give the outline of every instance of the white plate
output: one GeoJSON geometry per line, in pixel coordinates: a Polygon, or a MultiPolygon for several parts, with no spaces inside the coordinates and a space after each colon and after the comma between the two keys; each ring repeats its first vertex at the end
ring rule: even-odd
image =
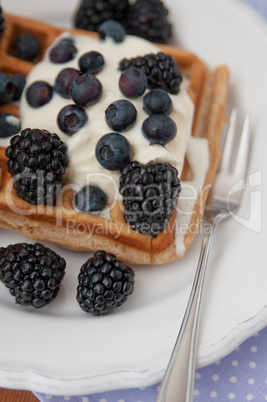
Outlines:
{"type": "MultiPolygon", "coordinates": [[[[177,261],[164,266],[148,267],[136,267],[136,282],[135,291],[126,304],[110,315],[96,318],[82,312],[75,300],[77,277],[80,267],[87,258],[89,253],[76,253],[54,247],[68,262],[67,273],[57,299],[43,310],[37,312],[16,306],[5,288],[1,285],[0,302],[0,345],[0,387],[28,389],[51,394],[85,394],[121,388],[147,386],[161,380],[169,358],[183,315],[189,294],[200,248],[199,237],[188,255],[177,261]]],[[[208,275],[201,322],[198,356],[198,366],[207,365],[229,353],[244,340],[262,328],[267,324],[267,295],[266,290],[267,274],[265,261],[266,237],[266,215],[261,216],[261,198],[264,194],[261,184],[262,172],[267,163],[266,150],[266,90],[267,86],[266,63],[267,45],[266,24],[246,7],[233,0],[169,0],[169,6],[175,26],[176,43],[196,53],[212,66],[224,63],[229,65],[231,72],[230,108],[238,105],[241,121],[246,110],[251,112],[253,119],[253,141],[249,171],[251,188],[247,188],[247,198],[240,213],[241,222],[233,220],[221,224],[215,239],[208,275]]],[[[45,21],[67,26],[71,26],[70,17],[78,3],[66,0],[62,11],[62,3],[52,0],[40,1],[36,6],[36,1],[2,0],[5,11],[38,18],[45,21]]],[[[0,229],[1,246],[25,240],[22,235],[0,229]]]]}

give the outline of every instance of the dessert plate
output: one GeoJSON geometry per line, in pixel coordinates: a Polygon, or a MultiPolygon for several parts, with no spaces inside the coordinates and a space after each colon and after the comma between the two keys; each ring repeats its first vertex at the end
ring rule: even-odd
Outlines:
{"type": "MultiPolygon", "coordinates": [[[[201,232],[187,255],[181,259],[165,265],[155,266],[135,266],[136,276],[135,291],[125,304],[107,316],[93,317],[82,312],[75,299],[78,271],[91,253],[79,253],[52,247],[55,251],[64,256],[67,262],[67,272],[57,299],[42,310],[37,311],[17,306],[5,287],[0,284],[0,342],[2,346],[0,356],[0,387],[27,389],[57,395],[87,394],[122,388],[148,386],[161,380],[176,338],[189,295],[200,249],[201,232]]],[[[231,85],[229,107],[238,106],[241,122],[247,110],[251,113],[253,121],[253,139],[248,177],[244,184],[246,188],[246,196],[239,215],[221,225],[215,238],[205,290],[201,321],[198,354],[198,367],[212,363],[229,353],[243,341],[267,325],[267,298],[266,289],[267,273],[265,265],[266,215],[262,214],[261,202],[265,194],[262,183],[267,162],[265,153],[267,125],[265,117],[267,79],[265,70],[267,46],[267,28],[264,22],[249,9],[236,0],[177,0],[173,2],[169,0],[168,5],[175,28],[173,43],[197,54],[212,67],[224,63],[229,66],[231,73],[231,85]]],[[[79,2],[65,0],[63,10],[61,3],[48,0],[37,5],[35,1],[3,0],[2,5],[5,11],[35,18],[62,26],[71,27],[71,18],[79,2]]],[[[0,228],[1,246],[28,240],[21,235],[0,228]]]]}

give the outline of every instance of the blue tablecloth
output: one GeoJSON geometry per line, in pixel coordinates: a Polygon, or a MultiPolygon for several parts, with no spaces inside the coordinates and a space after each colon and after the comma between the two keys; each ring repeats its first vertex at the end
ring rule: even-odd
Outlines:
{"type": "MultiPolygon", "coordinates": [[[[224,402],[233,400],[238,402],[253,401],[267,401],[267,327],[260,332],[244,342],[241,346],[220,361],[196,371],[194,394],[194,402],[224,402]]],[[[44,395],[39,393],[35,393],[36,397],[42,402],[62,402],[66,401],[77,402],[155,402],[160,384],[156,384],[150,387],[139,389],[129,389],[106,392],[92,395],[74,396],[60,396],[44,395]]],[[[267,20],[267,0],[239,0],[249,5],[262,15],[267,20]]]]}

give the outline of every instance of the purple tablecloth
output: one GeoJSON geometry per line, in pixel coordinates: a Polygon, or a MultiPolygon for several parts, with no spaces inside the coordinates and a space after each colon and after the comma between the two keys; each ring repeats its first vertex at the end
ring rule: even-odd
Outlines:
{"type": "MultiPolygon", "coordinates": [[[[238,402],[253,401],[267,401],[267,327],[260,332],[244,342],[241,346],[220,361],[196,371],[194,394],[194,402],[224,402],[233,400],[238,402]]],[[[62,402],[66,401],[77,402],[155,402],[160,384],[154,384],[156,385],[140,389],[130,389],[113,391],[90,395],[76,396],[54,396],[35,393],[36,397],[42,402],[62,402]]],[[[267,20],[267,0],[239,0],[251,6],[257,11],[267,20]]]]}

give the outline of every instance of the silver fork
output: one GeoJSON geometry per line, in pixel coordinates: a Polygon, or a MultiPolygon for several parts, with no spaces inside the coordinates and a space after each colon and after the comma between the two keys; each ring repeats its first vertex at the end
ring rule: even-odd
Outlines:
{"type": "Polygon", "coordinates": [[[250,137],[249,133],[250,119],[248,114],[245,119],[235,165],[232,171],[230,171],[235,137],[237,112],[235,108],[231,115],[228,128],[220,166],[210,193],[208,201],[205,208],[204,219],[205,228],[210,228],[204,234],[200,255],[194,281],[188,303],[180,330],[157,398],[157,402],[191,402],[193,398],[193,389],[194,383],[197,345],[199,320],[205,275],[215,230],[218,223],[227,218],[238,211],[242,200],[243,193],[242,186],[238,189],[238,184],[242,182],[245,177],[248,160],[250,137]],[[229,192],[234,186],[235,190],[229,199],[229,192]]]}

